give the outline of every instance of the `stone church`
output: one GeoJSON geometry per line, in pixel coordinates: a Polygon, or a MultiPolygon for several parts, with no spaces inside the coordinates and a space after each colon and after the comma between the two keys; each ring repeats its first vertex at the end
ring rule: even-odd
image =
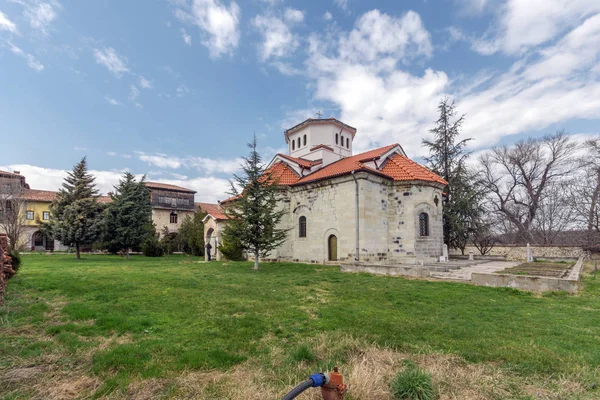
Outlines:
{"type": "MultiPolygon", "coordinates": [[[[358,154],[353,154],[353,141],[357,133],[356,129],[334,118],[326,119],[309,119],[285,131],[284,135],[288,148],[287,154],[277,154],[266,168],[282,187],[283,197],[281,205],[286,211],[281,227],[289,229],[288,240],[268,258],[277,260],[319,263],[330,261],[355,261],[393,263],[437,260],[442,253],[443,238],[442,219],[442,193],[446,183],[442,178],[410,159],[399,144],[393,144],[358,154]]],[[[212,243],[214,254],[220,240],[220,232],[227,220],[224,210],[235,199],[228,199],[205,218],[205,239],[212,243]]]]}

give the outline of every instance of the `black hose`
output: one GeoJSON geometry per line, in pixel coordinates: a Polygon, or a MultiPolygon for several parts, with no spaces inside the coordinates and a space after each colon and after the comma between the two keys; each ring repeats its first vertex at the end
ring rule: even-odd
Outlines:
{"type": "Polygon", "coordinates": [[[291,391],[282,398],[282,400],[290,400],[294,399],[300,394],[306,390],[312,387],[314,383],[313,379],[309,379],[303,382],[297,386],[291,391]]]}

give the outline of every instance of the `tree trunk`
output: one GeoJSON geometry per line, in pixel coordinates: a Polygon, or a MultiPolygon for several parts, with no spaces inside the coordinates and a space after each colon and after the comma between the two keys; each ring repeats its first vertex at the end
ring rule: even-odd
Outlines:
{"type": "Polygon", "coordinates": [[[76,246],[76,257],[79,261],[81,257],[80,256],[80,245],[77,241],[76,246]]]}
{"type": "Polygon", "coordinates": [[[594,220],[595,210],[597,206],[598,199],[600,192],[600,168],[597,171],[597,182],[593,192],[589,211],[588,216],[588,222],[587,226],[588,234],[588,244],[591,244],[593,225],[594,220]]]}
{"type": "Polygon", "coordinates": [[[253,268],[254,270],[258,270],[259,258],[259,252],[257,251],[255,251],[254,254],[255,255],[254,266],[253,268]]]}
{"type": "Polygon", "coordinates": [[[129,260],[130,258],[130,249],[128,248],[126,248],[126,259],[129,260]]]}

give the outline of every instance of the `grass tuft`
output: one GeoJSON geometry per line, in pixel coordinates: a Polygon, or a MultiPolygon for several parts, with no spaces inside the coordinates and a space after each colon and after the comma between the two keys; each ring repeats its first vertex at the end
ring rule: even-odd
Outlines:
{"type": "Polygon", "coordinates": [[[397,374],[391,385],[395,399],[400,400],[433,400],[435,397],[435,392],[432,380],[431,375],[417,367],[409,366],[403,371],[397,374]]]}

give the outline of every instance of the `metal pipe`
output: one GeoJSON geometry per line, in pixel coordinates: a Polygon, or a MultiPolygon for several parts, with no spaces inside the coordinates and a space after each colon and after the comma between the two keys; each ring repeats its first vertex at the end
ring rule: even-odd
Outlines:
{"type": "Polygon", "coordinates": [[[359,229],[360,225],[359,218],[359,188],[358,181],[355,175],[354,169],[351,173],[351,174],[355,182],[355,207],[356,231],[355,235],[356,239],[356,246],[355,261],[359,261],[359,229]]]}

